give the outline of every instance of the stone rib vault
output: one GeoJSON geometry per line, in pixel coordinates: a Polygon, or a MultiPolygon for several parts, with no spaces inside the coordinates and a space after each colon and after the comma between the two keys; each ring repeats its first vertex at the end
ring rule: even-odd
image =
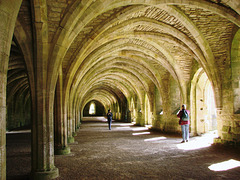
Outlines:
{"type": "Polygon", "coordinates": [[[216,130],[219,136],[214,143],[240,145],[240,29],[240,0],[102,0],[1,0],[0,5],[0,104],[0,179],[6,179],[6,131],[21,127],[31,127],[32,137],[32,179],[47,179],[56,178],[59,174],[58,169],[54,164],[54,154],[67,154],[72,152],[68,144],[74,142],[74,137],[81,124],[81,119],[91,102],[95,102],[96,109],[102,107],[104,116],[108,108],[112,110],[115,120],[133,123],[140,126],[151,125],[153,129],[165,132],[182,133],[176,115],[182,103],[186,104],[191,113],[191,124],[190,131],[192,136],[216,130]]]}

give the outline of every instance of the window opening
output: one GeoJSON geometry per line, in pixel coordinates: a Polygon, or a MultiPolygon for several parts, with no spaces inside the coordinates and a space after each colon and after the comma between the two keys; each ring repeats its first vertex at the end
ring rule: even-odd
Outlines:
{"type": "Polygon", "coordinates": [[[89,112],[90,115],[92,115],[96,114],[96,107],[95,103],[92,102],[90,105],[89,112]]]}

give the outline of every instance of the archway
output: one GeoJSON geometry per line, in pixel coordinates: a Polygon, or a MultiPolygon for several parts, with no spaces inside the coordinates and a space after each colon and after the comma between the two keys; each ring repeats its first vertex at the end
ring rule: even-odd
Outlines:
{"type": "Polygon", "coordinates": [[[239,29],[236,33],[232,42],[231,55],[231,61],[232,77],[233,83],[232,81],[233,94],[234,92],[233,99],[234,102],[233,106],[233,110],[235,114],[240,114],[240,100],[239,102],[240,96],[240,85],[239,87],[240,81],[240,73],[239,75],[240,67],[240,31],[239,29]]]}
{"type": "Polygon", "coordinates": [[[201,67],[195,74],[195,75],[192,81],[191,96],[191,133],[197,135],[198,135],[212,131],[216,131],[217,129],[217,118],[215,102],[213,89],[211,84],[206,74],[201,67]]]}
{"type": "Polygon", "coordinates": [[[83,110],[83,117],[92,116],[104,116],[105,114],[105,109],[101,102],[95,100],[91,100],[93,101],[88,102],[85,106],[83,110]]]}

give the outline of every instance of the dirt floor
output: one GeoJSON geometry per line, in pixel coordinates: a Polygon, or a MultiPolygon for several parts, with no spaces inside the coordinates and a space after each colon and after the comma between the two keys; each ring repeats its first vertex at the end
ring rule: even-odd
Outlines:
{"type": "MultiPolygon", "coordinates": [[[[178,180],[185,179],[189,180],[196,179],[233,179],[235,180],[240,179],[240,150],[237,148],[221,146],[211,145],[214,134],[209,134],[199,137],[191,137],[189,143],[180,143],[182,139],[180,136],[167,135],[156,132],[149,131],[147,128],[134,126],[129,123],[121,123],[113,122],[112,130],[108,130],[106,119],[99,118],[94,121],[90,118],[85,118],[75,138],[75,143],[70,144],[71,150],[71,154],[63,156],[55,156],[55,166],[59,169],[60,175],[56,180],[80,180],[129,179],[135,180],[148,179],[163,179],[178,180]]],[[[28,179],[31,167],[30,163],[31,159],[30,133],[23,133],[19,134],[7,134],[7,179],[28,179]]]]}

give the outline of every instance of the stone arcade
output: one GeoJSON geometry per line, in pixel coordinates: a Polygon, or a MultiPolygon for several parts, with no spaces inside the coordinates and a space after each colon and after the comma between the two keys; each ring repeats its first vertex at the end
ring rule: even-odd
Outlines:
{"type": "Polygon", "coordinates": [[[100,107],[106,111],[111,107],[115,119],[120,121],[131,122],[141,126],[148,125],[161,131],[179,133],[180,129],[177,123],[176,113],[184,102],[191,111],[191,134],[196,135],[216,130],[219,136],[214,143],[240,145],[240,0],[234,0],[62,0],[0,0],[0,8],[0,107],[0,180],[6,179],[6,131],[21,127],[31,126],[32,136],[32,175],[34,179],[49,179],[57,177],[59,172],[54,163],[54,154],[68,154],[71,150],[68,144],[73,142],[83,116],[85,107],[100,107]]]}

